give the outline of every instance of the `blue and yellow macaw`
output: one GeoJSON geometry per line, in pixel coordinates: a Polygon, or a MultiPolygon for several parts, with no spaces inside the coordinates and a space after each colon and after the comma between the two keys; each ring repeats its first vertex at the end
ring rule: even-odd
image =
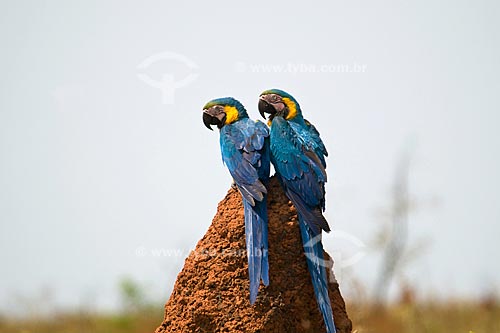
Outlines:
{"type": "Polygon", "coordinates": [[[263,122],[250,120],[242,104],[234,98],[229,97],[211,100],[203,108],[203,121],[206,127],[212,130],[211,125],[216,125],[220,131],[220,146],[223,160],[241,194],[244,208],[246,244],[248,260],[248,267],[250,282],[250,303],[255,304],[261,278],[265,286],[269,286],[268,238],[267,191],[265,186],[268,182],[270,170],[269,141],[269,129],[263,122]]]}
{"type": "Polygon", "coordinates": [[[325,158],[328,154],[316,128],[303,117],[299,104],[290,94],[278,89],[266,90],[260,95],[259,104],[259,111],[264,118],[266,113],[270,114],[268,123],[270,127],[270,140],[271,160],[286,194],[298,211],[299,224],[305,253],[318,305],[323,316],[324,322],[328,333],[336,332],[330,300],[328,295],[327,278],[321,238],[322,229],[329,233],[330,229],[328,223],[322,213],[325,208],[325,183],[327,179],[325,158]]]}

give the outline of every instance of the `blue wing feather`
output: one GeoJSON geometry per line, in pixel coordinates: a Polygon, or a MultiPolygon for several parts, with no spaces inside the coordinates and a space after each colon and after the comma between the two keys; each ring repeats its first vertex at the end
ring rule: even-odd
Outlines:
{"type": "Polygon", "coordinates": [[[273,121],[270,134],[271,138],[271,156],[272,162],[281,178],[285,191],[312,230],[317,234],[322,230],[329,231],[328,223],[322,214],[325,204],[325,191],[324,184],[327,179],[326,172],[323,161],[324,155],[318,156],[316,151],[321,151],[321,148],[311,136],[309,129],[293,122],[289,122],[280,117],[276,117],[273,121]]]}
{"type": "MultiPolygon", "coordinates": [[[[262,162],[262,153],[269,153],[265,150],[266,140],[270,133],[263,130],[254,124],[256,123],[248,119],[243,119],[230,125],[224,126],[220,132],[220,142],[223,161],[229,169],[230,173],[244,198],[254,205],[256,200],[262,201],[265,193],[267,193],[266,189],[261,180],[267,180],[262,177],[266,170],[260,171],[259,169],[266,166],[262,162]]],[[[269,173],[267,173],[267,178],[269,177],[269,173]]]]}
{"type": "Polygon", "coordinates": [[[316,146],[315,151],[318,156],[321,160],[325,168],[326,168],[326,163],[325,156],[329,156],[326,148],[320,137],[320,135],[315,126],[307,120],[305,118],[304,121],[309,132],[312,140],[315,142],[316,146]]]}

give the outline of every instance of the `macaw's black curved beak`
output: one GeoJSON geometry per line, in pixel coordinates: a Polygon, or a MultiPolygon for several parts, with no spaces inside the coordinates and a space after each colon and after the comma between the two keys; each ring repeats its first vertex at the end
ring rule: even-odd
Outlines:
{"type": "Polygon", "coordinates": [[[223,127],[225,123],[226,119],[226,113],[216,108],[211,108],[209,109],[205,109],[203,112],[203,122],[204,124],[208,129],[212,130],[211,124],[212,125],[216,125],[219,129],[223,127]]]}
{"type": "Polygon", "coordinates": [[[265,113],[267,113],[271,115],[272,118],[276,112],[275,108],[269,103],[266,101],[265,96],[261,96],[259,100],[258,106],[259,112],[264,119],[266,119],[266,117],[265,113]]]}

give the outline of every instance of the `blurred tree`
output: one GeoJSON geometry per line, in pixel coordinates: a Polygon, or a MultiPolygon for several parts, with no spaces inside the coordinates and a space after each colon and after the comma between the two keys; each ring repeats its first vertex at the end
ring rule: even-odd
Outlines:
{"type": "Polygon", "coordinates": [[[144,288],[138,283],[128,277],[124,277],[120,282],[119,286],[122,303],[123,308],[125,312],[129,313],[133,312],[137,312],[141,310],[148,304],[145,293],[144,288]]]}
{"type": "Polygon", "coordinates": [[[408,186],[409,169],[410,167],[411,153],[407,153],[402,156],[396,169],[395,181],[393,185],[391,215],[391,227],[386,244],[381,267],[375,286],[375,302],[381,305],[385,303],[387,298],[389,288],[398,267],[399,263],[406,248],[406,244],[408,240],[408,220],[410,208],[409,201],[408,186]]]}

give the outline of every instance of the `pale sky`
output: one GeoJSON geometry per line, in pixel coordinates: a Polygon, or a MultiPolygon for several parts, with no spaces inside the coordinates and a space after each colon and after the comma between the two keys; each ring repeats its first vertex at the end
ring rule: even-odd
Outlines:
{"type": "MultiPolygon", "coordinates": [[[[46,295],[52,308],[86,306],[112,309],[117,307],[117,283],[126,275],[145,285],[156,299],[165,302],[187,253],[203,235],[232,181],[221,161],[217,133],[206,130],[201,121],[201,108],[211,98],[232,96],[243,102],[252,118],[258,118],[257,102],[260,91],[278,87],[296,96],[306,117],[316,125],[329,151],[326,215],[334,231],[324,236],[325,248],[333,253],[338,267],[361,252],[360,244],[370,244],[380,226],[378,212],[390,203],[391,184],[400,153],[414,146],[410,188],[418,207],[410,219],[410,243],[424,246],[403,272],[404,278],[416,286],[422,295],[476,297],[490,291],[499,291],[500,219],[499,189],[500,151],[500,84],[500,7],[496,1],[364,1],[307,3],[229,2],[84,1],[5,1],[0,4],[0,248],[0,310],[27,311],[26,300],[46,295]],[[170,79],[180,85],[162,97],[162,91],[142,79],[157,81],[170,79]],[[154,256],[155,249],[175,250],[175,254],[154,256]]],[[[355,295],[349,289],[354,277],[372,288],[379,257],[373,250],[364,247],[362,256],[342,274],[341,286],[347,295],[355,295]]]]}

